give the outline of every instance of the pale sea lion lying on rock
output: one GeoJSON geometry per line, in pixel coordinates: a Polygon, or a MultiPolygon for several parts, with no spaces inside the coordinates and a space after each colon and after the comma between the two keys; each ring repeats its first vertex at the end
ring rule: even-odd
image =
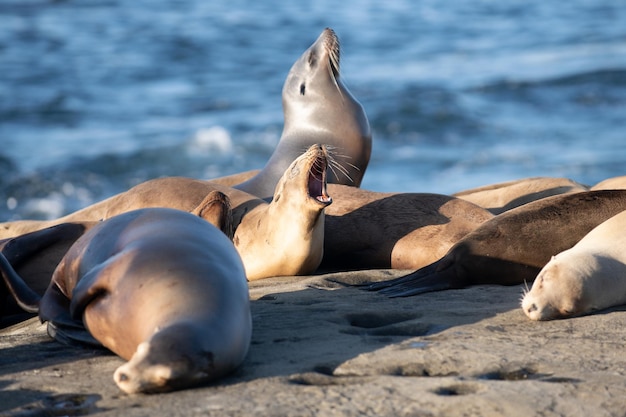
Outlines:
{"type": "Polygon", "coordinates": [[[523,295],[522,310],[531,320],[549,320],[576,316],[626,303],[626,210],[605,221],[593,229],[571,248],[556,255],[545,265],[536,278],[530,290],[523,295]]]}

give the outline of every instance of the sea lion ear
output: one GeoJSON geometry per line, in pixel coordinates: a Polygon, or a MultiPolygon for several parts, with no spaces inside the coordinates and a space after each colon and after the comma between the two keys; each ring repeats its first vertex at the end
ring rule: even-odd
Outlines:
{"type": "Polygon", "coordinates": [[[232,210],[229,197],[219,191],[213,190],[203,200],[191,213],[200,217],[218,228],[232,240],[234,235],[232,210]]]}

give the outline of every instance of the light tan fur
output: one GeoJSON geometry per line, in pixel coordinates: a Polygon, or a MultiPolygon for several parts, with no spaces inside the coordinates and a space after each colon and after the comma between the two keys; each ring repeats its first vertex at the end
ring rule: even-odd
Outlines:
{"type": "Polygon", "coordinates": [[[17,221],[0,225],[0,232],[6,237],[19,235],[58,224],[76,221],[89,221],[105,219],[132,210],[148,207],[167,207],[187,211],[196,210],[210,191],[220,191],[230,198],[232,209],[232,218],[235,231],[233,241],[243,260],[249,281],[272,276],[307,274],[314,271],[321,260],[323,252],[324,218],[323,210],[331,201],[327,194],[325,185],[328,160],[328,153],[325,146],[313,145],[307,151],[296,159],[284,173],[277,185],[275,193],[280,196],[269,203],[245,192],[208,181],[177,177],[154,179],[138,185],[125,192],[59,219],[50,221],[17,221]],[[310,195],[314,182],[316,195],[310,195]],[[315,171],[315,178],[310,174],[315,171]]]}
{"type": "Polygon", "coordinates": [[[539,177],[535,177],[484,186],[463,191],[452,194],[455,196],[474,203],[489,210],[495,215],[527,203],[555,195],[586,191],[588,187],[566,178],[539,177]]]}
{"type": "Polygon", "coordinates": [[[556,255],[545,265],[536,278],[530,291],[525,294],[522,301],[522,309],[531,320],[549,320],[580,315],[626,303],[626,210],[610,218],[593,229],[571,248],[556,255]]]}
{"type": "Polygon", "coordinates": [[[617,177],[608,178],[594,185],[589,189],[593,190],[597,190],[620,189],[626,189],[626,176],[619,176],[617,177]]]}

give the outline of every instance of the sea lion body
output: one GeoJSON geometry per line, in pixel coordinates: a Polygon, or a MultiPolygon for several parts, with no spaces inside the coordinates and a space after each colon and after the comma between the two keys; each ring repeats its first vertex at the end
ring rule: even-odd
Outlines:
{"type": "Polygon", "coordinates": [[[417,269],[436,261],[444,255],[452,245],[485,221],[493,217],[488,211],[464,200],[444,195],[423,193],[381,193],[343,185],[329,184],[328,189],[335,202],[325,210],[326,217],[324,258],[321,269],[357,269],[378,268],[417,269]]]}
{"type": "Polygon", "coordinates": [[[590,187],[590,190],[596,190],[619,189],[626,189],[626,176],[619,176],[615,177],[608,178],[590,187]]]}
{"type": "Polygon", "coordinates": [[[540,177],[533,177],[507,182],[494,184],[462,191],[452,195],[474,203],[489,210],[496,215],[501,213],[530,202],[555,195],[584,191],[588,191],[588,187],[566,178],[540,177]]]}
{"type": "Polygon", "coordinates": [[[215,379],[234,370],[246,356],[251,336],[251,320],[248,290],[243,265],[233,245],[220,230],[192,214],[166,208],[151,208],[128,212],[114,217],[93,227],[72,246],[55,271],[50,285],[40,303],[39,314],[42,321],[48,321],[52,332],[59,340],[72,339],[71,330],[84,325],[94,339],[129,362],[117,369],[114,378],[121,389],[128,393],[168,391],[215,379]]]}
{"type": "Polygon", "coordinates": [[[571,248],[556,255],[543,267],[535,280],[531,289],[523,296],[522,307],[524,312],[531,320],[548,320],[576,316],[618,305],[626,304],[626,211],[622,211],[594,228],[571,248]]]}
{"type": "Polygon", "coordinates": [[[426,292],[465,287],[478,284],[489,284],[512,285],[533,281],[542,267],[556,254],[572,247],[586,234],[605,220],[626,209],[626,190],[609,190],[605,191],[590,191],[549,197],[512,209],[485,222],[456,243],[443,258],[404,277],[370,285],[369,289],[378,290],[390,296],[408,296],[426,292]]]}
{"type": "Polygon", "coordinates": [[[341,79],[339,66],[340,54],[339,40],[332,29],[327,28],[293,65],[283,86],[282,97],[284,116],[284,127],[279,143],[263,169],[256,175],[235,187],[264,199],[271,199],[277,182],[287,167],[305,150],[313,144],[325,144],[336,154],[337,170],[329,173],[328,182],[359,186],[370,159],[372,142],[370,126],[362,105],[354,98],[341,79]]]}
{"type": "Polygon", "coordinates": [[[289,165],[276,186],[274,199],[269,203],[244,191],[207,181],[178,177],[171,177],[149,180],[119,194],[59,219],[48,221],[17,221],[0,225],[0,230],[6,235],[18,235],[62,223],[76,221],[95,221],[108,218],[128,211],[149,207],[165,207],[188,211],[196,210],[211,191],[218,191],[229,197],[232,207],[232,220],[235,231],[233,241],[243,260],[249,280],[285,275],[300,275],[313,272],[321,261],[323,252],[324,210],[332,201],[327,193],[326,186],[329,156],[325,146],[313,145],[289,165]]]}

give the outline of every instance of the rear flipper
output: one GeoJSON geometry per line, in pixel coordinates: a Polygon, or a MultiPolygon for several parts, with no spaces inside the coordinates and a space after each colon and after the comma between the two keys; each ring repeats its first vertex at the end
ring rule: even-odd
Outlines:
{"type": "Polygon", "coordinates": [[[5,256],[0,251],[0,272],[2,276],[5,287],[21,309],[28,313],[38,313],[39,309],[39,302],[41,298],[39,294],[35,293],[31,288],[27,286],[23,280],[16,272],[5,256]]]}
{"type": "Polygon", "coordinates": [[[105,349],[100,342],[95,339],[84,326],[65,325],[61,323],[53,322],[48,322],[47,327],[47,331],[49,336],[56,340],[56,341],[66,345],[75,345],[96,347],[105,349]]]}
{"type": "Polygon", "coordinates": [[[0,241],[0,273],[2,277],[0,284],[0,326],[4,327],[8,324],[14,323],[17,316],[24,317],[23,311],[33,314],[38,312],[39,302],[50,283],[54,270],[71,245],[87,230],[98,222],[86,222],[82,223],[65,223],[45,229],[0,241]]]}
{"type": "Polygon", "coordinates": [[[454,263],[444,258],[405,276],[387,281],[370,284],[366,289],[370,291],[378,291],[383,294],[393,298],[398,297],[406,297],[431,292],[464,287],[461,280],[457,275],[454,263]]]}

